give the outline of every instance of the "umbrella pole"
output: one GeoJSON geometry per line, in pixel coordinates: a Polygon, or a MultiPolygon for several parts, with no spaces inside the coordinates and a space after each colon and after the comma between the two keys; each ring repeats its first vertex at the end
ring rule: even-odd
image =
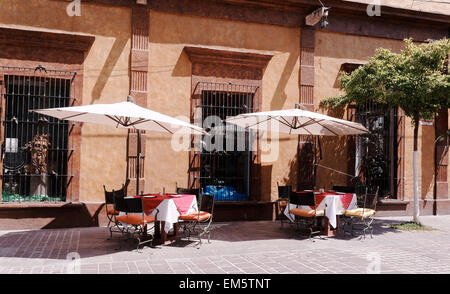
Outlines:
{"type": "Polygon", "coordinates": [[[317,167],[319,162],[322,158],[322,153],[321,149],[320,138],[317,136],[316,136],[314,152],[314,158],[313,177],[313,190],[316,190],[317,171],[317,167]],[[319,152],[319,157],[317,156],[317,152],[319,152]],[[318,151],[317,149],[318,146],[318,151]]]}
{"type": "Polygon", "coordinates": [[[140,130],[137,130],[137,155],[136,174],[136,195],[139,195],[139,190],[140,172],[140,167],[141,149],[141,135],[140,130]]]}
{"type": "Polygon", "coordinates": [[[314,159],[313,176],[313,191],[317,190],[316,189],[316,182],[317,166],[317,136],[316,139],[316,143],[314,145],[314,159]]]}

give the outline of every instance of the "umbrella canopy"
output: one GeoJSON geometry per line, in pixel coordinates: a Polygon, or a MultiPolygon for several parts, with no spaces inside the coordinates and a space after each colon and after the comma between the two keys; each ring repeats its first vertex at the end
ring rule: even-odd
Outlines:
{"type": "Polygon", "coordinates": [[[350,135],[365,134],[370,132],[361,124],[332,117],[314,112],[299,109],[295,109],[281,110],[262,112],[248,113],[229,118],[225,120],[228,123],[234,124],[244,128],[256,129],[260,130],[273,131],[270,122],[275,120],[279,125],[279,130],[274,130],[283,133],[301,135],[314,135],[331,136],[350,135]]]}
{"type": "MultiPolygon", "coordinates": [[[[131,102],[126,102],[107,104],[96,104],[81,106],[41,109],[30,110],[30,111],[64,120],[99,124],[112,126],[118,128],[136,129],[138,134],[137,138],[138,140],[137,145],[138,163],[141,156],[141,146],[140,141],[141,139],[140,130],[154,131],[172,133],[195,133],[202,134],[206,132],[201,128],[183,121],[139,106],[131,102]]],[[[140,175],[140,164],[136,164],[136,174],[140,175]]],[[[136,194],[139,194],[139,179],[136,182],[136,194]]],[[[128,96],[129,100],[133,101],[132,97],[128,96]]]]}
{"type": "Polygon", "coordinates": [[[153,131],[173,133],[178,132],[183,132],[204,133],[204,129],[183,121],[142,107],[130,102],[121,102],[110,104],[96,104],[80,106],[29,110],[34,112],[54,117],[63,120],[67,120],[113,126],[113,127],[153,131]]]}

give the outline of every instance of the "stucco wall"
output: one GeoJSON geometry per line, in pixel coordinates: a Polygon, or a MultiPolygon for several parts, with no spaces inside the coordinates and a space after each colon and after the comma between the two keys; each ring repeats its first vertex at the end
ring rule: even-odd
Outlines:
{"type": "MultiPolygon", "coordinates": [[[[190,117],[191,63],[183,50],[184,46],[209,46],[274,55],[265,71],[262,82],[262,111],[293,108],[299,100],[299,49],[300,29],[196,17],[150,11],[150,45],[148,86],[149,92],[148,107],[169,115],[190,117]]],[[[129,91],[130,9],[82,3],[81,16],[69,17],[66,13],[66,3],[57,1],[19,0],[1,1],[0,25],[15,25],[27,28],[36,28],[95,35],[96,39],[85,60],[83,82],[83,104],[120,102],[125,100],[129,91]]],[[[80,185],[80,201],[103,201],[103,183],[110,189],[119,187],[124,182],[126,170],[126,130],[84,124],[82,131],[80,185]]],[[[399,51],[403,45],[402,41],[354,36],[318,31],[316,35],[315,64],[315,107],[317,111],[324,111],[318,107],[320,100],[340,93],[337,77],[341,64],[345,62],[365,62],[379,46],[399,51]]],[[[187,186],[188,152],[174,152],[170,146],[170,136],[159,133],[148,133],[147,140],[145,175],[146,179],[146,191],[174,190],[176,181],[181,186],[187,186]]],[[[277,198],[276,182],[295,184],[298,165],[296,161],[297,136],[280,135],[277,161],[263,163],[262,199],[267,200],[277,198]]],[[[433,167],[433,146],[429,143],[434,137],[434,127],[421,127],[419,135],[427,138],[426,144],[419,143],[420,185],[423,197],[432,197],[433,167]]],[[[324,160],[320,163],[346,172],[346,159],[349,155],[343,139],[325,139],[324,144],[324,160]]],[[[413,132],[409,119],[406,124],[405,169],[405,199],[412,199],[412,152],[413,132]]],[[[345,183],[346,177],[319,169],[318,185],[328,188],[333,184],[345,183]]],[[[344,113],[336,115],[345,118],[344,113]]]]}
{"type": "MultiPolygon", "coordinates": [[[[186,16],[150,11],[150,40],[149,95],[148,106],[153,109],[174,116],[182,115],[189,118],[190,106],[191,76],[191,63],[187,55],[183,51],[184,46],[209,46],[217,48],[255,52],[274,55],[266,68],[262,82],[262,110],[293,108],[299,97],[298,83],[299,63],[299,29],[284,28],[282,27],[186,16]]],[[[187,186],[188,152],[174,152],[170,147],[170,138],[161,134],[154,133],[148,136],[146,165],[145,169],[146,177],[146,190],[153,191],[160,191],[164,187],[168,190],[173,190],[177,181],[180,186],[187,186]]],[[[276,181],[282,184],[291,177],[295,184],[292,174],[296,170],[296,166],[290,166],[295,157],[297,137],[282,136],[278,160],[272,163],[263,163],[263,171],[266,175],[263,182],[263,199],[269,200],[272,192],[272,197],[277,198],[276,181]]]]}
{"type": "MultiPolygon", "coordinates": [[[[2,0],[0,6],[0,25],[14,25],[24,29],[30,29],[37,28],[47,30],[54,30],[64,33],[81,33],[95,36],[95,41],[85,58],[83,82],[83,104],[120,102],[125,100],[129,90],[128,60],[130,49],[130,10],[125,8],[111,7],[82,3],[81,16],[69,17],[66,12],[67,3],[56,1],[28,0],[2,0]]],[[[118,188],[125,182],[126,164],[126,130],[119,130],[112,128],[85,124],[82,129],[82,148],[77,150],[81,153],[80,188],[80,201],[104,201],[103,185],[104,183],[109,189],[118,188]]],[[[40,64],[37,59],[36,65],[40,64]]]]}
{"type": "MultiPolygon", "coordinates": [[[[342,118],[347,119],[345,111],[330,111],[320,108],[319,104],[322,99],[340,94],[338,75],[342,63],[365,63],[379,47],[388,48],[398,53],[404,46],[403,41],[379,38],[365,37],[318,31],[316,35],[315,62],[315,81],[314,94],[316,111],[322,112],[342,118]]],[[[434,126],[420,126],[419,131],[419,184],[422,197],[432,198],[433,192],[433,173],[434,151],[432,142],[434,141],[434,126]]],[[[345,138],[331,138],[323,138],[323,159],[320,164],[345,172],[348,168],[347,158],[354,156],[347,147],[345,138]]],[[[405,129],[405,199],[413,199],[413,167],[412,163],[413,139],[413,130],[410,119],[406,118],[405,129]]],[[[347,184],[348,176],[319,168],[318,173],[318,186],[328,188],[333,184],[343,185],[347,184]]]]}

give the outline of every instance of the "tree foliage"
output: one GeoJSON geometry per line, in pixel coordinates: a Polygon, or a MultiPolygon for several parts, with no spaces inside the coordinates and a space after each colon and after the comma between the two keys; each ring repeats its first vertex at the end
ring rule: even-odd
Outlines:
{"type": "Polygon", "coordinates": [[[450,51],[450,40],[444,39],[416,45],[411,39],[405,39],[405,49],[399,53],[395,53],[388,49],[379,48],[367,63],[357,69],[350,74],[342,73],[340,77],[341,89],[345,90],[345,94],[323,100],[321,104],[339,108],[351,102],[362,104],[369,101],[386,104],[403,109],[406,116],[413,118],[413,123],[417,124],[418,118],[431,119],[442,108],[448,108],[450,104],[450,77],[447,73],[445,67],[447,58],[450,51]]]}
{"type": "Polygon", "coordinates": [[[364,65],[349,74],[342,74],[340,78],[341,86],[345,93],[339,96],[326,99],[320,104],[335,107],[343,106],[351,102],[358,104],[363,104],[367,102],[386,104],[394,108],[400,107],[407,116],[411,118],[414,125],[413,167],[414,185],[414,222],[419,223],[419,191],[417,161],[419,119],[433,119],[437,112],[450,106],[450,76],[445,65],[450,51],[450,40],[444,39],[415,45],[411,39],[405,39],[405,48],[399,53],[394,53],[387,49],[377,49],[374,56],[364,65]]]}

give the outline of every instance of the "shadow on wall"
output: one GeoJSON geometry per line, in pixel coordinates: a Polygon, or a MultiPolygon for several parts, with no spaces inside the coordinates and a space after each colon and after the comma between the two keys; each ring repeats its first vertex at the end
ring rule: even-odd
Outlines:
{"type": "Polygon", "coordinates": [[[0,225],[2,229],[14,230],[33,229],[55,229],[62,228],[85,227],[97,227],[101,225],[105,225],[104,221],[106,219],[104,207],[104,204],[71,203],[60,206],[25,207],[3,208],[0,211],[0,225]]]}
{"type": "Polygon", "coordinates": [[[272,173],[273,165],[261,165],[260,170],[261,168],[260,181],[260,185],[261,189],[259,197],[260,197],[259,201],[271,201],[271,193],[272,173]]]}
{"type": "MultiPolygon", "coordinates": [[[[299,55],[297,51],[295,54],[290,53],[288,59],[280,76],[280,80],[279,80],[273,96],[271,100],[270,109],[275,110],[282,109],[288,97],[285,91],[286,90],[286,86],[293,72],[295,66],[299,59],[299,55]]],[[[287,108],[294,108],[296,105],[288,105],[287,108]]],[[[300,80],[300,74],[299,77],[300,80]]]]}
{"type": "Polygon", "coordinates": [[[108,80],[111,76],[111,74],[121,55],[129,39],[120,39],[116,38],[103,66],[99,74],[95,84],[92,90],[91,96],[93,100],[88,103],[91,104],[100,99],[102,93],[108,80]]]}
{"type": "MultiPolygon", "coordinates": [[[[174,67],[172,72],[172,76],[177,77],[188,77],[192,75],[192,66],[191,61],[190,61],[188,56],[184,50],[182,50],[177,62],[174,67]]],[[[158,73],[158,70],[158,69],[153,69],[156,71],[151,71],[151,73],[158,73]]],[[[164,68],[165,66],[160,66],[163,67],[159,70],[165,72],[164,68]]]]}
{"type": "Polygon", "coordinates": [[[294,157],[294,158],[289,161],[288,166],[289,172],[287,176],[283,178],[282,182],[278,183],[281,185],[289,185],[291,186],[293,190],[297,190],[298,179],[299,175],[299,167],[300,169],[298,157],[299,157],[298,149],[297,147],[297,151],[294,157]]]}
{"type": "MultiPolygon", "coordinates": [[[[354,185],[351,177],[340,173],[341,172],[353,175],[355,172],[355,136],[321,136],[322,158],[319,162],[319,164],[338,171],[338,172],[320,166],[317,169],[317,187],[327,189],[331,189],[333,185],[354,185]]],[[[345,119],[345,107],[335,109],[329,108],[324,108],[326,111],[326,115],[342,119],[345,119]]]]}

